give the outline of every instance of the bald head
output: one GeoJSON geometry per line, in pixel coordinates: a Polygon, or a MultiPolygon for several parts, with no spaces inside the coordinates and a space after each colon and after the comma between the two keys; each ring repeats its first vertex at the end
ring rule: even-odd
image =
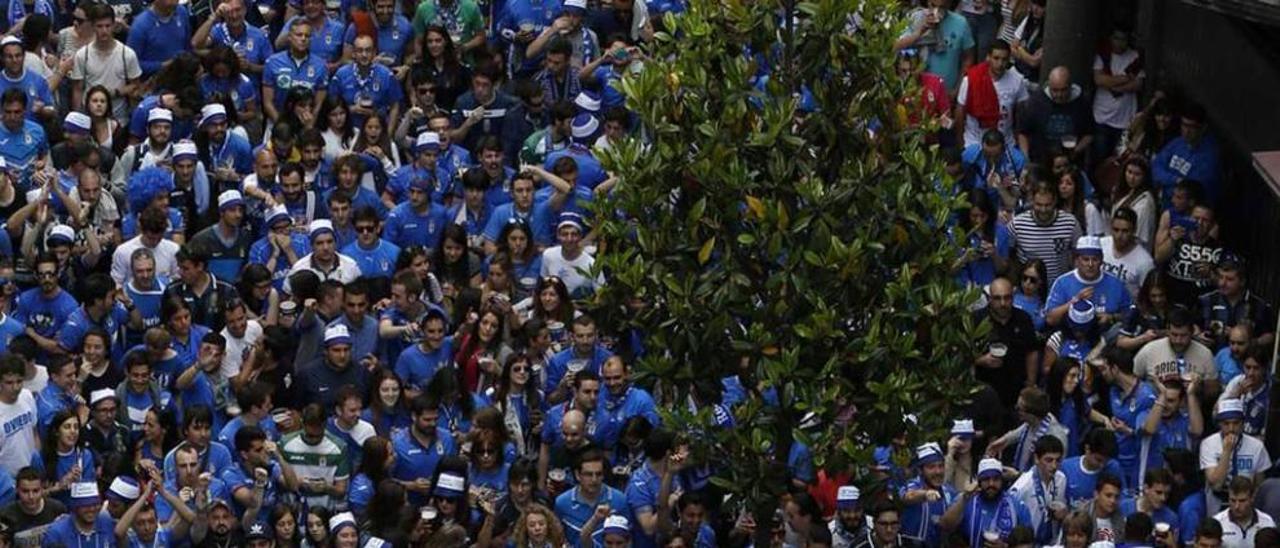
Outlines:
{"type": "Polygon", "coordinates": [[[561,434],[567,446],[575,447],[580,445],[585,439],[585,432],[586,416],[580,411],[575,409],[566,412],[562,420],[561,427],[561,434]]]}
{"type": "Polygon", "coordinates": [[[1052,69],[1048,78],[1048,85],[1050,97],[1057,103],[1066,103],[1070,101],[1072,97],[1072,87],[1070,70],[1064,66],[1057,66],[1052,69]]]}
{"type": "Polygon", "coordinates": [[[1010,280],[1004,277],[998,277],[990,283],[988,290],[988,308],[992,317],[999,321],[1007,321],[1012,312],[1013,296],[1014,287],[1010,280]]]}

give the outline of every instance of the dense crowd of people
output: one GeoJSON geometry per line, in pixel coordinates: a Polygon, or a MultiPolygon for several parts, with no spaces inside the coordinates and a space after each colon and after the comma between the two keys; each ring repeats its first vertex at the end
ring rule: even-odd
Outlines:
{"type": "MultiPolygon", "coordinates": [[[[597,323],[584,303],[607,278],[591,272],[597,243],[590,204],[619,184],[598,156],[620,140],[646,138],[618,83],[645,63],[647,44],[682,0],[491,0],[351,1],[6,0],[0,15],[0,217],[0,546],[497,547],[747,546],[768,535],[772,546],[1139,546],[1277,546],[1280,493],[1266,478],[1273,462],[1260,439],[1267,425],[1275,315],[1268,304],[1247,290],[1246,261],[1219,239],[1213,214],[1224,199],[1216,143],[1203,109],[1147,84],[1130,27],[1118,23],[1095,59],[1092,79],[1041,64],[1046,0],[903,1],[908,25],[895,47],[900,75],[921,90],[903,103],[913,123],[926,124],[946,163],[946,183],[973,204],[952,222],[957,283],[983,287],[977,313],[994,327],[973,371],[984,388],[944,440],[921,439],[913,417],[904,418],[902,434],[877,446],[871,469],[816,469],[807,447],[795,441],[786,461],[790,489],[769,521],[728,504],[712,478],[725,463],[700,462],[657,409],[676,405],[706,410],[726,429],[755,382],[748,371],[694,385],[689,402],[659,401],[632,380],[631,366],[645,351],[642,332],[597,323]]],[[[753,54],[760,84],[770,72],[770,56],[753,54]]]]}

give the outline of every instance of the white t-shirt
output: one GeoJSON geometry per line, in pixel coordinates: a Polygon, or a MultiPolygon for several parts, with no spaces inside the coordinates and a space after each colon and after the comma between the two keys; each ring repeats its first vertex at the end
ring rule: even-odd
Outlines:
{"type": "MultiPolygon", "coordinates": [[[[1132,92],[1119,94],[1118,97],[1109,90],[1099,89],[1094,97],[1093,112],[1096,123],[1105,125],[1117,129],[1126,129],[1137,114],[1137,99],[1136,94],[1132,92]]],[[[1112,55],[1110,61],[1111,75],[1126,75],[1125,69],[1138,58],[1138,52],[1132,48],[1122,53],[1112,55]]],[[[1103,60],[1101,56],[1095,56],[1093,71],[1103,71],[1103,60]]],[[[1140,80],[1145,78],[1145,72],[1139,71],[1136,77],[1140,80]]]]}
{"type": "MultiPolygon", "coordinates": [[[[121,42],[115,41],[114,47],[104,54],[92,43],[81,48],[74,54],[73,65],[68,77],[72,80],[82,81],[82,89],[86,90],[99,84],[110,90],[120,90],[131,80],[141,77],[142,73],[136,52],[121,42]]],[[[128,102],[117,98],[113,102],[113,114],[116,119],[127,120],[128,110],[128,102]]]]}
{"type": "MultiPolygon", "coordinates": [[[[1234,468],[1236,475],[1246,477],[1261,477],[1271,466],[1271,460],[1269,454],[1264,445],[1258,438],[1247,434],[1242,434],[1235,453],[1234,468]]],[[[1222,436],[1221,432],[1217,432],[1201,441],[1199,450],[1201,470],[1207,470],[1216,466],[1223,455],[1222,436]]],[[[1206,507],[1208,512],[1215,512],[1225,501],[1218,500],[1210,488],[1206,487],[1206,507]]],[[[1229,475],[1225,481],[1229,483],[1233,476],[1229,475]]]]}
{"type": "Polygon", "coordinates": [[[221,375],[225,378],[230,378],[239,374],[244,359],[249,351],[263,334],[263,329],[257,320],[248,320],[246,330],[243,338],[235,338],[226,327],[220,332],[226,341],[226,347],[220,370],[221,375]]]}
{"type": "Polygon", "coordinates": [[[1181,373],[1190,372],[1198,373],[1202,379],[1218,379],[1218,374],[1212,353],[1201,343],[1192,340],[1184,355],[1186,370],[1180,372],[1177,357],[1167,337],[1150,342],[1143,346],[1134,357],[1134,374],[1140,378],[1154,383],[1155,379],[1175,376],[1181,373]]]}
{"type": "Polygon", "coordinates": [[[1025,504],[1031,517],[1029,525],[1033,531],[1037,531],[1048,515],[1043,506],[1049,506],[1055,501],[1062,503],[1064,507],[1067,503],[1066,494],[1066,476],[1061,470],[1055,471],[1052,487],[1046,487],[1038,477],[1039,471],[1035,467],[1021,474],[1011,487],[1011,493],[1025,504]],[[1040,487],[1035,486],[1040,482],[1040,487]]]}
{"type": "MultiPolygon", "coordinates": [[[[1001,114],[996,128],[1006,137],[1006,146],[1011,147],[1016,146],[1013,130],[1013,117],[1015,105],[1028,99],[1029,95],[1027,91],[1025,78],[1015,69],[1011,67],[1005,73],[994,85],[1000,106],[1001,114]]],[[[985,130],[979,126],[978,119],[966,113],[965,139],[965,146],[980,144],[982,135],[985,130]]],[[[968,100],[968,77],[964,76],[958,89],[957,100],[960,105],[966,105],[968,100]]]]}
{"type": "Polygon", "coordinates": [[[1274,518],[1262,511],[1255,509],[1255,518],[1246,531],[1230,519],[1229,510],[1224,510],[1214,515],[1214,519],[1222,525],[1222,548],[1251,548],[1255,546],[1255,536],[1257,531],[1261,529],[1275,526],[1274,518]]]}
{"type": "Polygon", "coordinates": [[[562,280],[571,295],[579,295],[585,292],[590,292],[604,283],[602,274],[594,280],[584,273],[589,273],[594,261],[593,257],[585,251],[581,252],[578,257],[571,261],[564,257],[561,246],[554,246],[543,251],[540,276],[556,276],[562,280]]]}
{"type": "Polygon", "coordinates": [[[1154,260],[1144,247],[1138,244],[1123,256],[1117,256],[1114,246],[1113,237],[1108,236],[1101,238],[1103,251],[1103,269],[1123,281],[1132,299],[1136,302],[1143,281],[1149,272],[1154,269],[1154,260]]]}
{"type": "Polygon", "coordinates": [[[33,394],[38,394],[48,385],[48,372],[45,366],[38,364],[34,366],[35,370],[35,374],[31,379],[23,381],[23,388],[30,391],[33,394]]]}
{"type": "Polygon", "coordinates": [[[328,273],[323,272],[312,266],[312,254],[307,255],[300,259],[288,272],[284,286],[285,293],[291,293],[288,278],[294,274],[303,270],[310,270],[318,275],[321,281],[335,280],[345,284],[353,281],[361,276],[361,272],[356,262],[348,256],[337,253],[338,266],[328,273]]]}
{"type": "MultiPolygon", "coordinates": [[[[133,251],[144,247],[140,235],[127,241],[115,250],[112,257],[111,277],[119,286],[132,279],[131,259],[133,251]]],[[[179,244],[164,238],[156,247],[151,249],[155,257],[155,276],[166,276],[172,279],[176,279],[178,272],[178,267],[176,255],[180,248],[179,244]]]]}
{"type": "Polygon", "coordinates": [[[14,476],[24,467],[30,465],[32,456],[37,450],[36,440],[37,408],[35,398],[30,391],[23,389],[13,404],[0,403],[0,456],[0,466],[7,475],[14,476]]]}

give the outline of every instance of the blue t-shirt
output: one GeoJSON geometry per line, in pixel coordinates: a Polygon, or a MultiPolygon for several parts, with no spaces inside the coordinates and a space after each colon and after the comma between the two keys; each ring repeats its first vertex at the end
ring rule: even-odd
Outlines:
{"type": "Polygon", "coordinates": [[[1116,459],[1124,473],[1123,479],[1127,488],[1134,489],[1140,484],[1139,467],[1141,429],[1157,398],[1149,383],[1137,381],[1129,394],[1123,394],[1118,386],[1112,386],[1110,392],[1110,401],[1113,418],[1119,418],[1134,431],[1130,434],[1115,431],[1118,449],[1116,459]]]}
{"type": "Polygon", "coordinates": [[[198,79],[197,84],[200,90],[202,99],[207,102],[212,100],[215,95],[222,95],[230,98],[237,111],[244,111],[251,101],[256,106],[259,100],[257,88],[254,81],[244,74],[240,74],[232,78],[216,78],[209,74],[205,74],[198,79]]]}
{"type": "MultiPolygon", "coordinates": [[[[249,255],[249,263],[267,265],[272,252],[272,245],[265,236],[250,246],[249,255]]],[[[278,290],[283,290],[283,284],[292,265],[285,254],[281,253],[277,258],[272,277],[273,286],[278,290]]],[[[291,247],[296,255],[300,260],[311,252],[309,239],[307,235],[299,232],[290,232],[291,247]]]]}
{"type": "Polygon", "coordinates": [[[489,216],[488,221],[483,231],[483,235],[484,239],[497,243],[502,231],[507,225],[517,219],[522,220],[529,224],[532,220],[533,210],[532,203],[529,210],[524,212],[519,212],[514,202],[497,205],[489,216]]]}
{"type": "Polygon", "coordinates": [[[309,89],[313,91],[321,91],[326,89],[329,76],[325,61],[313,53],[300,62],[294,60],[288,50],[272,54],[266,61],[264,70],[263,85],[271,87],[275,90],[274,102],[277,109],[283,108],[289,90],[296,87],[309,89]]]}
{"type": "Polygon", "coordinates": [[[110,337],[109,345],[119,345],[118,336],[123,327],[128,321],[128,313],[122,305],[114,302],[112,307],[100,322],[94,321],[84,307],[77,307],[69,316],[57,333],[56,339],[59,346],[69,353],[76,354],[80,352],[84,337],[91,327],[99,327],[106,331],[110,337]]]}
{"type": "MultiPolygon", "coordinates": [[[[991,531],[998,533],[1001,539],[1007,540],[1013,529],[1019,525],[1030,526],[1032,522],[1027,507],[1020,499],[1007,493],[1001,493],[995,501],[989,501],[980,495],[974,496],[965,503],[965,511],[962,522],[963,526],[962,532],[969,540],[971,546],[982,546],[984,532],[991,531]]],[[[930,546],[937,546],[933,542],[930,546]]]]}
{"type": "Polygon", "coordinates": [[[562,157],[572,158],[577,163],[578,175],[576,184],[590,190],[594,190],[596,186],[604,182],[608,176],[599,160],[595,158],[589,149],[579,144],[573,144],[565,149],[549,153],[542,167],[549,172],[553,171],[554,164],[562,157]]]}
{"type": "Polygon", "coordinates": [[[428,353],[423,351],[421,345],[415,344],[399,355],[394,368],[397,375],[408,387],[414,387],[423,390],[438,370],[449,365],[453,355],[453,342],[452,337],[446,337],[440,347],[428,353]]]}
{"type": "Polygon", "coordinates": [[[75,516],[71,514],[64,514],[53,521],[42,538],[40,546],[45,547],[99,546],[106,547],[117,547],[114,531],[115,521],[105,511],[96,515],[92,533],[86,534],[80,533],[75,524],[75,516]]]}
{"type": "MultiPolygon", "coordinates": [[[[941,539],[941,530],[938,524],[938,518],[942,516],[950,505],[956,500],[958,493],[949,483],[944,483],[941,490],[943,495],[939,500],[931,502],[926,500],[916,504],[904,506],[901,516],[902,527],[901,534],[921,541],[930,546],[940,545],[941,539]]],[[[918,477],[908,481],[899,491],[899,497],[904,496],[907,491],[923,489],[926,483],[918,477]]]]}
{"type": "Polygon", "coordinates": [[[27,103],[28,117],[33,119],[37,100],[44,106],[53,106],[53,97],[46,80],[35,73],[24,68],[23,73],[16,79],[10,78],[6,73],[0,72],[0,92],[6,91],[10,89],[20,89],[27,97],[27,103]]]}
{"type": "MultiPolygon", "coordinates": [[[[413,481],[420,478],[433,479],[435,470],[441,459],[457,453],[457,449],[452,435],[446,430],[438,428],[429,447],[423,446],[413,435],[411,429],[400,432],[393,437],[392,443],[396,456],[392,476],[403,481],[413,481]]],[[[416,492],[409,492],[409,501],[417,507],[426,503],[427,497],[423,494],[416,492]]]]}
{"type": "MultiPolygon", "coordinates": [[[[657,511],[657,498],[660,488],[661,478],[647,462],[639,470],[635,471],[625,489],[626,503],[631,512],[630,523],[634,524],[632,528],[633,537],[631,545],[635,548],[655,548],[657,544],[654,536],[646,535],[639,525],[639,515],[645,513],[653,513],[657,511]]],[[[671,479],[671,491],[675,492],[684,490],[683,483],[677,475],[671,479]]]]}
{"type": "Polygon", "coordinates": [[[604,425],[604,435],[603,444],[605,448],[613,447],[617,442],[626,421],[635,416],[642,416],[654,427],[661,426],[661,420],[656,411],[656,407],[652,397],[646,390],[633,386],[628,386],[624,393],[618,396],[613,396],[608,389],[601,389],[599,397],[598,413],[601,421],[604,425]]]}
{"type": "Polygon", "coordinates": [[[53,297],[45,297],[37,287],[25,291],[19,295],[15,309],[16,319],[43,337],[53,338],[75,311],[79,309],[79,305],[74,297],[66,291],[59,289],[53,297]]]}
{"type": "Polygon", "coordinates": [[[1052,310],[1068,302],[1086,287],[1093,287],[1094,291],[1089,300],[1099,311],[1108,314],[1117,314],[1128,310],[1132,303],[1132,298],[1120,279],[1103,271],[1098,279],[1091,281],[1083,280],[1078,274],[1078,270],[1072,270],[1061,275],[1053,283],[1044,307],[1047,310],[1052,310]]]}
{"type": "MultiPolygon", "coordinates": [[[[627,498],[624,493],[608,485],[602,485],[600,495],[596,501],[588,501],[581,498],[580,487],[574,487],[562,493],[555,499],[554,512],[561,522],[565,535],[565,539],[569,546],[576,548],[580,546],[578,540],[583,527],[592,516],[598,505],[605,504],[609,506],[611,513],[626,516],[630,516],[630,510],[627,503],[627,498]]],[[[602,524],[598,522],[592,536],[599,534],[602,524]]]]}
{"type": "MultiPolygon", "coordinates": [[[[1180,521],[1177,514],[1166,506],[1152,512],[1143,512],[1149,515],[1154,523],[1166,523],[1175,528],[1177,528],[1180,521]]],[[[1126,519],[1132,514],[1138,512],[1137,507],[1137,497],[1130,497],[1121,501],[1119,508],[1121,514],[1126,519]]]]}
{"type": "Polygon", "coordinates": [[[163,19],[152,9],[145,10],[135,18],[129,29],[127,44],[136,54],[144,77],[153,74],[159,70],[165,62],[169,61],[191,48],[190,41],[193,30],[190,24],[191,14],[187,5],[179,4],[173,13],[167,19],[163,19]]]}
{"type": "Polygon", "coordinates": [[[8,345],[13,338],[24,333],[26,326],[20,321],[4,313],[0,313],[0,352],[6,352],[8,345]]]}
{"type": "MultiPolygon", "coordinates": [[[[61,478],[71,471],[74,466],[79,464],[81,468],[80,482],[92,482],[96,480],[95,458],[92,451],[82,447],[78,447],[65,454],[60,452],[56,455],[55,478],[61,478]]],[[[32,455],[31,466],[44,477],[47,464],[44,460],[42,453],[38,452],[32,455]]],[[[63,490],[52,497],[67,506],[70,502],[70,490],[63,490]]]]}
{"type": "Polygon", "coordinates": [[[579,357],[572,346],[557,353],[547,360],[546,369],[546,379],[543,389],[545,393],[552,393],[568,371],[589,370],[599,375],[604,362],[614,354],[602,345],[597,343],[589,356],[579,357]]]}
{"type": "Polygon", "coordinates": [[[353,477],[349,485],[347,496],[348,508],[358,516],[362,515],[374,495],[376,487],[368,476],[362,472],[353,477]]]}
{"type": "MultiPolygon", "coordinates": [[[[230,449],[226,446],[216,441],[210,441],[209,445],[198,456],[201,472],[210,473],[214,478],[218,478],[223,470],[233,466],[234,462],[230,449]]],[[[174,484],[177,478],[176,461],[176,447],[166,455],[163,464],[164,477],[166,484],[174,484]]],[[[186,443],[184,441],[179,447],[186,443]]]]}
{"type": "Polygon", "coordinates": [[[439,163],[432,169],[420,167],[415,163],[411,163],[398,168],[391,177],[383,191],[391,196],[393,201],[399,204],[409,199],[409,188],[414,181],[421,180],[429,180],[433,182],[430,198],[433,203],[444,204],[445,197],[455,193],[453,175],[439,163]]]}
{"type": "MultiPolygon", "coordinates": [[[[342,22],[327,16],[322,27],[311,26],[310,53],[319,57],[327,62],[337,61],[341,56],[344,43],[343,39],[345,27],[342,22]]],[[[301,14],[286,21],[281,31],[282,36],[288,34],[294,22],[305,18],[301,14]]]]}
{"type": "Polygon", "coordinates": [[[24,119],[22,127],[14,131],[4,124],[0,124],[0,156],[5,160],[8,171],[18,174],[18,189],[24,192],[30,187],[29,179],[34,169],[35,160],[47,154],[50,149],[42,126],[33,121],[24,119]]]}
{"type": "MultiPolygon", "coordinates": [[[[373,63],[369,68],[369,74],[362,76],[354,63],[349,63],[337,68],[328,85],[328,95],[340,97],[349,105],[356,105],[363,99],[370,100],[379,116],[385,118],[393,106],[399,103],[403,98],[402,89],[393,72],[383,64],[373,63]]],[[[362,127],[366,117],[352,112],[352,123],[357,127],[362,127]]]]}
{"type": "Polygon", "coordinates": [[[1110,459],[1102,470],[1090,471],[1085,470],[1083,462],[1084,456],[1078,456],[1065,459],[1060,468],[1067,478],[1066,498],[1069,507],[1076,508],[1093,498],[1097,479],[1100,474],[1105,472],[1119,478],[1124,478],[1120,465],[1115,459],[1110,459]]]}
{"type": "Polygon", "coordinates": [[[396,260],[400,252],[400,247],[380,238],[372,249],[364,249],[358,242],[354,242],[342,248],[341,253],[355,260],[363,276],[370,278],[384,277],[389,278],[395,273],[396,260]]]}
{"type": "MultiPolygon", "coordinates": [[[[213,43],[225,45],[239,53],[243,53],[245,60],[251,63],[260,65],[275,52],[268,35],[259,28],[248,24],[243,25],[243,29],[238,37],[233,37],[230,29],[224,21],[214,24],[210,32],[210,37],[213,43]]],[[[260,83],[259,76],[244,74],[252,83],[255,89],[260,83]]]]}
{"type": "MultiPolygon", "coordinates": [[[[373,21],[376,31],[376,39],[378,56],[388,56],[394,59],[395,63],[399,64],[403,58],[406,44],[410,42],[413,36],[412,26],[409,20],[401,14],[395,13],[391,23],[385,27],[381,26],[375,17],[373,21]]],[[[357,34],[357,30],[355,24],[348,24],[344,33],[343,42],[347,45],[352,45],[357,34]]]]}
{"type": "Polygon", "coordinates": [[[404,202],[395,207],[387,217],[383,238],[402,248],[413,246],[422,246],[428,249],[434,249],[438,247],[442,233],[448,221],[447,212],[443,206],[437,203],[432,202],[426,212],[421,214],[415,211],[410,203],[404,202]]]}

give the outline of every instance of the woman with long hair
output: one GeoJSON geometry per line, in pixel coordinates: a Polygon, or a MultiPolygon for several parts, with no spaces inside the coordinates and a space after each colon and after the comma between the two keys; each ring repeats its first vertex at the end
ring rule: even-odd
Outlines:
{"type": "MultiPolygon", "coordinates": [[[[508,458],[505,431],[499,421],[496,428],[474,428],[468,437],[470,447],[467,455],[470,466],[468,476],[470,480],[470,489],[468,499],[473,523],[477,523],[484,518],[484,507],[494,508],[500,499],[506,495],[508,488],[508,473],[512,459],[508,458]]],[[[485,422],[498,421],[497,411],[489,407],[476,413],[478,425],[485,416],[485,422]]]]}
{"type": "MultiPolygon", "coordinates": [[[[393,173],[401,166],[401,156],[398,148],[392,140],[385,121],[379,116],[368,116],[364,121],[351,146],[351,152],[367,154],[380,162],[385,173],[393,173]]],[[[375,188],[374,175],[370,172],[366,172],[362,178],[361,184],[367,188],[381,194],[382,189],[375,188]]]]}
{"type": "Polygon", "coordinates": [[[76,370],[82,397],[88,402],[94,391],[103,389],[114,390],[124,379],[124,373],[119,367],[113,366],[108,356],[111,348],[112,336],[100,327],[92,326],[85,334],[81,344],[81,349],[76,370]]]}
{"type": "Polygon", "coordinates": [[[465,434],[471,430],[471,420],[477,406],[473,395],[463,388],[460,369],[453,367],[453,372],[445,369],[434,375],[426,386],[424,392],[439,403],[438,426],[455,434],[465,434]]]}
{"type": "Polygon", "coordinates": [[[1152,270],[1144,279],[1135,302],[1126,312],[1119,328],[1119,332],[1116,338],[1116,346],[1134,353],[1148,343],[1165,336],[1166,321],[1172,308],[1168,295],[1168,274],[1161,270],[1152,270]]]}
{"type": "Polygon", "coordinates": [[[277,324],[279,317],[279,306],[282,298],[279,290],[275,287],[271,271],[265,265],[258,263],[247,264],[241,275],[241,279],[237,286],[238,294],[240,295],[250,319],[255,319],[264,327],[277,324]]]}
{"type": "MultiPolygon", "coordinates": [[[[480,288],[482,302],[493,304],[495,299],[500,300],[507,305],[519,301],[523,296],[519,294],[518,288],[512,275],[514,267],[508,254],[499,250],[486,260],[486,266],[484,270],[484,280],[480,288]]],[[[506,306],[504,312],[511,313],[511,306],[506,306]]]]}
{"type": "Polygon", "coordinates": [[[46,429],[39,453],[32,455],[31,465],[39,472],[44,480],[47,494],[67,505],[70,500],[70,485],[77,482],[93,482],[97,478],[93,453],[80,444],[81,424],[79,418],[72,410],[65,409],[55,413],[46,429]]]}
{"type": "Polygon", "coordinates": [[[1047,267],[1041,259],[1035,259],[1020,267],[1017,272],[1017,289],[1014,294],[1014,306],[1030,315],[1037,332],[1043,332],[1045,328],[1044,305],[1048,292],[1047,267]]]}
{"type": "Polygon", "coordinates": [[[325,141],[324,152],[324,159],[331,162],[351,150],[356,138],[357,131],[353,124],[349,106],[339,94],[332,94],[326,96],[320,107],[317,118],[323,128],[322,135],[325,141]]]}
{"type": "Polygon", "coordinates": [[[374,494],[368,505],[364,517],[360,521],[362,530],[368,534],[384,540],[391,546],[404,546],[407,540],[404,524],[410,510],[407,506],[407,493],[403,485],[393,478],[385,478],[377,482],[374,494]]]}
{"type": "Polygon", "coordinates": [[[536,427],[540,422],[543,397],[540,388],[541,384],[535,379],[533,363],[529,356],[523,353],[516,353],[506,358],[500,379],[487,394],[489,403],[500,415],[505,429],[514,442],[518,456],[535,456],[540,433],[536,427]]]}
{"type": "Polygon", "coordinates": [[[141,463],[149,460],[158,467],[162,465],[168,452],[177,446],[179,439],[179,431],[175,414],[169,409],[158,410],[154,406],[147,411],[143,424],[143,435],[135,445],[135,462],[141,463]]]}
{"type": "MultiPolygon", "coordinates": [[[[229,98],[234,109],[236,119],[244,121],[254,120],[258,115],[260,100],[257,89],[247,75],[243,74],[240,58],[233,49],[225,45],[217,44],[212,47],[202,60],[204,71],[197,81],[202,99],[207,102],[220,102],[224,98],[229,98]]],[[[232,114],[232,110],[228,109],[228,115],[232,114]]]]}
{"type": "Polygon", "coordinates": [[[396,272],[411,271],[418,277],[423,289],[420,295],[422,302],[439,305],[443,303],[444,295],[439,280],[432,271],[431,252],[424,247],[415,245],[403,248],[396,261],[396,272]]]}
{"type": "Polygon", "coordinates": [[[1029,82],[1039,82],[1039,73],[1043,56],[1044,30],[1044,22],[1046,10],[1046,0],[1031,0],[1029,8],[1023,18],[1014,31],[1014,40],[1010,43],[1014,66],[1029,82]]]}
{"type": "Polygon", "coordinates": [[[97,144],[111,151],[118,157],[128,145],[127,130],[113,115],[113,101],[111,92],[101,85],[94,85],[86,93],[83,111],[90,116],[91,124],[90,137],[97,144]]]}
{"type": "Polygon", "coordinates": [[[391,368],[380,368],[374,373],[370,386],[370,390],[366,399],[368,403],[362,413],[362,418],[373,425],[378,435],[390,439],[394,433],[407,428],[412,424],[412,417],[408,410],[407,399],[404,395],[402,381],[391,368]]]}
{"type": "Polygon", "coordinates": [[[1093,201],[1086,198],[1082,172],[1073,169],[1069,169],[1058,176],[1057,188],[1058,202],[1058,208],[1073,215],[1079,223],[1085,235],[1095,236],[1104,234],[1108,231],[1107,220],[1103,215],[1101,210],[1093,201]]]}
{"type": "Polygon", "coordinates": [[[964,262],[959,274],[962,282],[967,285],[985,286],[991,283],[997,274],[1006,268],[1011,245],[1008,230],[1003,224],[997,222],[996,208],[985,189],[973,189],[968,192],[970,207],[959,215],[959,227],[961,231],[955,235],[957,239],[963,238],[964,262]]]}
{"type": "Polygon", "coordinates": [[[1135,155],[1149,159],[1159,152],[1167,143],[1180,136],[1180,123],[1169,99],[1163,90],[1156,90],[1147,106],[1135,116],[1122,139],[1124,143],[1124,155],[1135,155]]]}
{"type": "Polygon", "coordinates": [[[182,364],[191,364],[197,361],[200,343],[205,335],[211,332],[208,327],[193,323],[192,312],[186,301],[179,295],[175,293],[168,295],[162,299],[160,308],[161,316],[164,320],[164,326],[171,336],[171,347],[177,354],[177,361],[182,364]]]}
{"type": "Polygon", "coordinates": [[[298,513],[292,504],[280,502],[273,507],[268,516],[274,540],[274,548],[298,548],[302,545],[304,536],[302,530],[298,523],[298,513]]]}
{"type": "Polygon", "coordinates": [[[1078,361],[1068,358],[1059,358],[1051,368],[1046,383],[1046,388],[1051,410],[1063,426],[1068,428],[1068,436],[1065,457],[1081,455],[1081,442],[1090,424],[1089,420],[1091,408],[1081,387],[1084,371],[1083,365],[1078,361]]]}
{"type": "Polygon", "coordinates": [[[555,276],[539,277],[534,296],[516,304],[515,309],[522,315],[524,324],[533,319],[542,320],[549,332],[552,353],[558,352],[569,344],[570,332],[568,326],[578,314],[566,287],[562,280],[555,276]]]}
{"type": "Polygon", "coordinates": [[[328,524],[332,513],[328,508],[312,506],[307,508],[305,519],[304,537],[301,544],[303,548],[328,548],[330,537],[328,529],[328,524]]]}
{"type": "Polygon", "coordinates": [[[455,45],[448,32],[443,26],[433,24],[427,26],[423,34],[421,54],[411,73],[411,88],[420,83],[417,78],[428,78],[435,83],[435,104],[447,111],[451,111],[458,97],[467,92],[471,82],[470,70],[463,65],[455,45]]]}
{"type": "Polygon", "coordinates": [[[467,495],[470,491],[470,480],[468,476],[469,464],[466,459],[460,456],[446,456],[441,459],[432,479],[432,497],[429,504],[438,510],[441,522],[445,525],[457,525],[470,532],[471,517],[466,502],[467,495]]]}
{"type": "Polygon", "coordinates": [[[449,224],[444,228],[438,248],[432,262],[446,297],[455,297],[464,289],[470,287],[480,287],[482,280],[480,273],[481,260],[475,253],[469,250],[466,229],[456,224],[449,224]]]}
{"type": "Polygon", "coordinates": [[[395,452],[389,440],[381,436],[374,436],[366,440],[362,447],[361,459],[357,474],[353,476],[347,496],[347,502],[349,507],[358,517],[363,516],[373,498],[378,485],[384,480],[389,478],[395,463],[395,452]]]}
{"type": "Polygon", "coordinates": [[[520,220],[513,220],[504,226],[496,243],[498,252],[505,253],[510,259],[512,268],[509,273],[516,286],[516,293],[520,298],[512,302],[518,302],[533,295],[536,290],[541,268],[542,259],[541,254],[537,252],[532,230],[526,221],[520,220]]]}
{"type": "Polygon", "coordinates": [[[280,112],[279,120],[287,122],[297,134],[301,134],[304,130],[316,127],[317,123],[314,106],[315,96],[314,91],[308,88],[292,87],[285,96],[284,108],[280,112]]]}
{"type": "Polygon", "coordinates": [[[513,352],[509,345],[505,344],[505,314],[493,306],[482,306],[476,321],[467,326],[462,334],[455,362],[461,370],[464,387],[471,393],[482,393],[494,383],[502,374],[502,365],[513,352]]]}
{"type": "Polygon", "coordinates": [[[1000,10],[1001,22],[997,32],[997,38],[1003,40],[1008,43],[1012,43],[1017,37],[1015,33],[1019,24],[1024,18],[1030,4],[1029,0],[1000,0],[1000,10]]]}
{"type": "Polygon", "coordinates": [[[1158,207],[1159,203],[1152,185],[1150,166],[1146,159],[1139,156],[1131,156],[1123,164],[1124,171],[1121,184],[1114,189],[1110,213],[1113,217],[1115,212],[1122,208],[1129,208],[1137,214],[1137,222],[1134,228],[1137,239],[1149,251],[1153,249],[1155,232],[1159,216],[1158,207]]]}
{"type": "Polygon", "coordinates": [[[559,520],[551,510],[542,504],[533,503],[520,516],[515,525],[513,537],[511,541],[516,548],[544,548],[551,547],[558,548],[566,545],[564,533],[559,520]]]}
{"type": "MultiPolygon", "coordinates": [[[[1096,310],[1093,304],[1087,301],[1081,301],[1072,306],[1062,327],[1047,339],[1043,352],[1042,373],[1047,374],[1055,363],[1061,358],[1071,359],[1085,364],[1098,353],[1105,344],[1102,338],[1102,331],[1096,316],[1096,310]]],[[[1085,369],[1082,373],[1082,386],[1087,396],[1093,396],[1093,375],[1091,369],[1085,369]]]]}

